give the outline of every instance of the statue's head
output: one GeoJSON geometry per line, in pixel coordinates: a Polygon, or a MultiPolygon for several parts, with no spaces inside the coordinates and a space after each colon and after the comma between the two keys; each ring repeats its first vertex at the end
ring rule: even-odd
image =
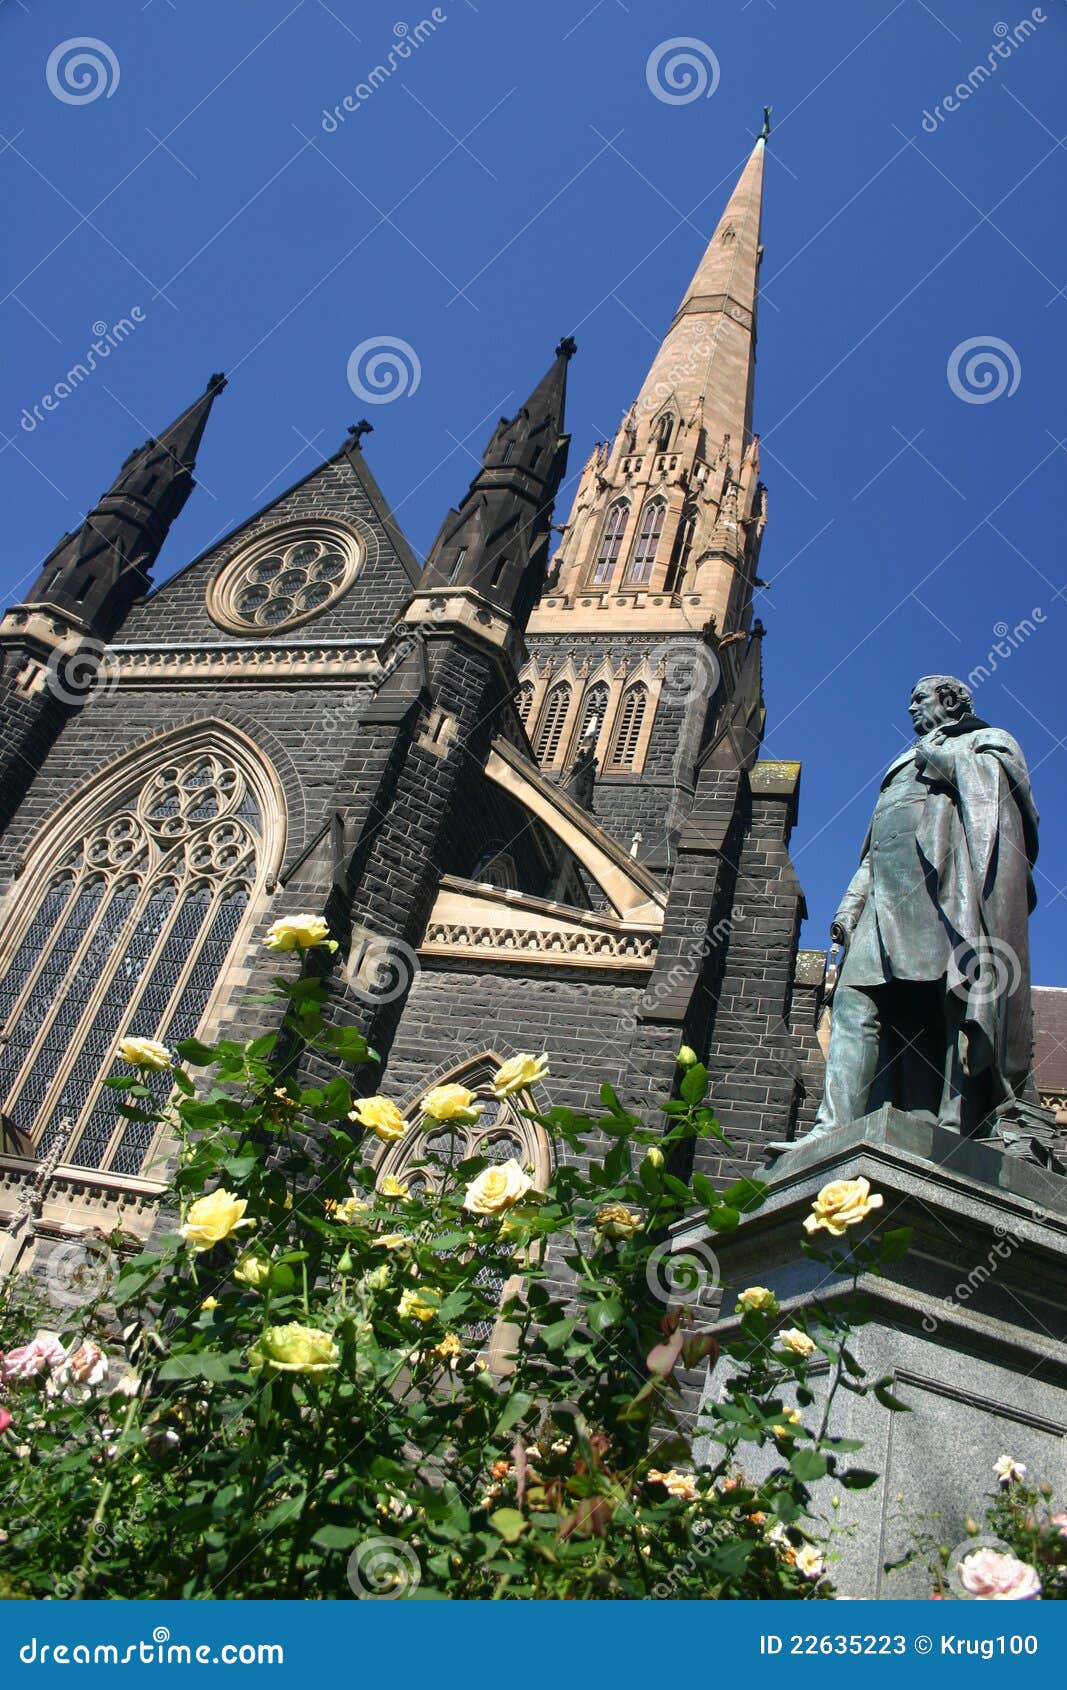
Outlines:
{"type": "Polygon", "coordinates": [[[955,677],[943,675],[932,675],[921,678],[913,687],[909,711],[916,733],[922,735],[948,723],[960,720],[973,714],[973,697],[967,686],[955,677]]]}

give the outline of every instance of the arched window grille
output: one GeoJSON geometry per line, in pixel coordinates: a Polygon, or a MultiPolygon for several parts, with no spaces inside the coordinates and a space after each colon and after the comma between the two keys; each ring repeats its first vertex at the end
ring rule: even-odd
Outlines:
{"type": "Polygon", "coordinates": [[[582,747],[589,743],[595,747],[607,711],[609,698],[609,688],[607,682],[597,682],[588,689],[583,700],[581,717],[575,746],[582,747]]]}
{"type": "Polygon", "coordinates": [[[670,592],[678,590],[682,585],[690,558],[696,528],[697,514],[695,508],[690,506],[683,509],[665,581],[665,591],[670,592]]]}
{"type": "MultiPolygon", "coordinates": [[[[448,1075],[450,1081],[458,1080],[474,1091],[483,1111],[471,1125],[444,1121],[430,1134],[416,1128],[384,1153],[378,1165],[379,1184],[387,1174],[402,1179],[412,1193],[434,1192],[450,1180],[450,1171],[467,1158],[480,1157],[497,1164],[514,1158],[531,1177],[535,1188],[543,1190],[551,1174],[551,1152],[543,1133],[519,1114],[516,1103],[524,1107],[526,1098],[496,1100],[487,1082],[479,1085],[477,1074],[448,1075]]],[[[485,1266],[475,1281],[482,1288],[492,1288],[498,1303],[506,1280],[495,1267],[485,1266]]],[[[492,1335],[494,1322],[488,1319],[468,1328],[464,1336],[470,1344],[484,1344],[492,1335]]]]}
{"type": "Polygon", "coordinates": [[[646,505],[642,515],[640,529],[629,573],[629,580],[634,583],[646,583],[651,576],[666,515],[666,502],[661,499],[653,499],[646,505]]]}
{"type": "Polygon", "coordinates": [[[648,688],[642,683],[637,683],[628,689],[623,698],[620,715],[609,762],[610,769],[617,771],[633,768],[644,722],[648,701],[648,688]]]}
{"type": "MultiPolygon", "coordinates": [[[[66,1119],[74,1124],[73,1145],[61,1153],[78,1165],[137,1174],[150,1145],[153,1127],[118,1113],[124,1094],[101,1083],[115,1069],[115,1046],[128,1033],[173,1044],[194,1034],[241,924],[256,879],[264,830],[260,806],[236,760],[219,751],[204,749],[165,764],[110,802],[48,869],[39,900],[0,985],[6,1040],[0,1053],[0,1106],[29,1136],[43,1156],[66,1119]]],[[[169,1091],[168,1075],[157,1074],[152,1087],[161,1102],[169,1091]]]]}
{"type": "Polygon", "coordinates": [[[519,719],[525,728],[528,724],[532,708],[534,693],[534,687],[532,682],[524,682],[519,686],[516,696],[516,708],[519,719]]]}
{"type": "Polygon", "coordinates": [[[618,500],[609,508],[592,578],[594,584],[607,584],[612,580],[619,555],[629,512],[628,500],[618,500]]]}
{"type": "Polygon", "coordinates": [[[535,749],[538,760],[545,765],[550,765],[556,760],[566,720],[570,710],[572,690],[568,683],[562,682],[553,687],[547,697],[540,721],[535,749]]]}

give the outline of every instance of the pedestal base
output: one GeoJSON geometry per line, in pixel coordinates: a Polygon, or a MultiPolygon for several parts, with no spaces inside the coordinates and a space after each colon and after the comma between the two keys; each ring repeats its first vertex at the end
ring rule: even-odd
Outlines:
{"type": "MultiPolygon", "coordinates": [[[[887,1108],[820,1139],[800,1143],[773,1166],[768,1203],[731,1233],[710,1240],[720,1264],[719,1335],[736,1332],[736,1294],[750,1284],[767,1285],[780,1300],[785,1323],[810,1301],[828,1302],[850,1287],[801,1253],[802,1223],[818,1190],[831,1180],[864,1177],[884,1196],[878,1226],[913,1228],[912,1248],[882,1276],[861,1279],[871,1315],[850,1346],[870,1377],[894,1376],[896,1394],[912,1411],[893,1415],[872,1399],[841,1393],[835,1403],[833,1434],[863,1439],[864,1449],[850,1459],[883,1475],[878,1485],[865,1492],[838,1491],[829,1480],[819,1487],[819,1510],[836,1526],[834,1581],[842,1594],[868,1597],[927,1596],[930,1581],[920,1566],[887,1576],[882,1567],[910,1546],[897,1497],[913,1515],[939,1515],[935,1535],[950,1545],[964,1542],[967,1515],[982,1513],[984,1497],[997,1487],[992,1464],[1004,1452],[1026,1463],[1030,1476],[1053,1484],[1061,1508],[1067,1495],[1067,1179],[947,1133],[925,1120],[887,1108]]],[[[701,1403],[720,1396],[728,1361],[708,1372],[701,1403]]],[[[745,1459],[754,1474],[778,1463],[773,1449],[745,1459]]],[[[707,1238],[702,1229],[679,1230],[677,1250],[707,1238]]],[[[716,1446],[697,1438],[697,1457],[714,1462],[716,1446]]]]}

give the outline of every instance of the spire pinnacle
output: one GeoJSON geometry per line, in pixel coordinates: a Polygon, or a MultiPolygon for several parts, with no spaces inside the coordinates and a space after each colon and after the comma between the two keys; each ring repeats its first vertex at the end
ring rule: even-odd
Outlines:
{"type": "Polygon", "coordinates": [[[569,440],[563,431],[567,368],[577,345],[567,336],[557,346],[555,359],[514,418],[502,418],[485,450],[482,465],[460,506],[448,514],[428,557],[425,576],[430,586],[472,587],[507,612],[523,628],[543,585],[554,500],[565,471],[569,440]]]}
{"type": "Polygon", "coordinates": [[[122,621],[133,599],[148,589],[150,569],[194,486],[193,471],[213,401],[227,387],[224,374],[214,373],[203,392],[157,437],[151,437],[128,456],[112,486],[102,495],[79,529],[65,536],[49,556],[29,597],[72,609],[78,618],[107,638],[122,621]]]}

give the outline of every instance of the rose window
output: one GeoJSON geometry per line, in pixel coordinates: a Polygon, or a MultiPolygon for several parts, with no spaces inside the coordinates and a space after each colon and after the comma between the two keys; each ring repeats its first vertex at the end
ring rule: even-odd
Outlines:
{"type": "Polygon", "coordinates": [[[303,525],[276,530],[263,537],[227,565],[215,581],[209,594],[209,609],[216,620],[235,630],[268,632],[294,626],[323,611],[346,591],[358,570],[362,555],[354,535],[337,524],[320,524],[311,532],[303,525]]]}

